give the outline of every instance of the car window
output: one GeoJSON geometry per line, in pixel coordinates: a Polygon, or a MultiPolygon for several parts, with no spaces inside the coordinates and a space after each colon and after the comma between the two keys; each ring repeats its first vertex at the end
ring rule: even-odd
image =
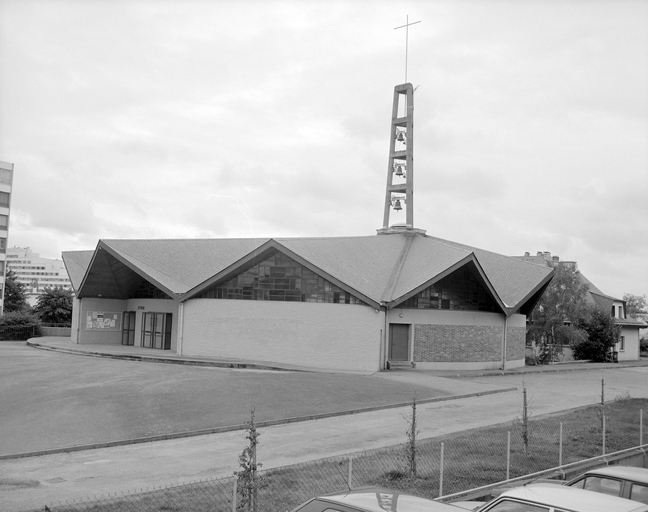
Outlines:
{"type": "Polygon", "coordinates": [[[548,507],[533,504],[520,502],[518,501],[504,500],[497,503],[494,507],[488,508],[488,512],[549,512],[550,508],[548,507]]]}
{"type": "Polygon", "coordinates": [[[648,487],[640,484],[632,483],[631,486],[630,494],[629,498],[636,501],[646,504],[648,504],[648,487]]]}
{"type": "Polygon", "coordinates": [[[617,480],[602,477],[590,476],[585,479],[584,489],[593,491],[614,496],[620,496],[621,482],[617,480]]]}
{"type": "Polygon", "coordinates": [[[578,488],[582,489],[584,486],[585,482],[585,478],[581,478],[583,479],[578,480],[570,485],[570,487],[578,488]]]}

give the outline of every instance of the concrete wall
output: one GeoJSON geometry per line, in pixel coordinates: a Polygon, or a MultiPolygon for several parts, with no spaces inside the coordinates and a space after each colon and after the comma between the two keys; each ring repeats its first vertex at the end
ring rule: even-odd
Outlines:
{"type": "Polygon", "coordinates": [[[74,299],[71,338],[74,343],[87,344],[121,344],[121,323],[118,330],[87,330],[86,325],[87,312],[123,313],[125,311],[136,311],[135,338],[134,346],[141,346],[141,335],[143,312],[172,313],[171,351],[175,351],[176,347],[178,323],[178,302],[166,299],[134,299],[124,300],[92,298],[74,299]]]}
{"type": "Polygon", "coordinates": [[[384,326],[384,315],[370,307],[357,305],[211,299],[191,299],[185,303],[181,347],[182,355],[218,357],[273,362],[316,368],[349,371],[376,371],[380,368],[382,330],[384,326]]]}
{"type": "MultiPolygon", "coordinates": [[[[396,309],[389,312],[389,323],[411,324],[410,335],[410,360],[416,363],[416,367],[422,369],[485,369],[502,368],[502,349],[504,326],[504,316],[500,314],[466,311],[396,309]]],[[[514,315],[507,320],[507,347],[506,354],[507,368],[524,366],[525,351],[526,317],[522,315],[514,315]]]]}

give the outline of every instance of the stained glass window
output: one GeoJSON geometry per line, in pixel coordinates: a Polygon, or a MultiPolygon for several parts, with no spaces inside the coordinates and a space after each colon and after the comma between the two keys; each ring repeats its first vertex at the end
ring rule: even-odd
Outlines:
{"type": "Polygon", "coordinates": [[[305,302],[352,304],[364,304],[361,300],[324,279],[279,251],[277,251],[263,261],[251,267],[240,274],[203,292],[199,298],[305,302]]]}
{"type": "Polygon", "coordinates": [[[470,269],[459,269],[410,298],[399,306],[405,308],[459,310],[497,312],[499,308],[488,290],[487,291],[470,269]]]}

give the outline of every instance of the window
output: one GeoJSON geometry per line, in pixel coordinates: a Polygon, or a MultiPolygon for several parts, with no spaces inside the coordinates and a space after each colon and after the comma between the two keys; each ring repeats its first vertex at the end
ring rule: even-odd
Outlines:
{"type": "Polygon", "coordinates": [[[6,251],[6,244],[7,240],[4,238],[0,238],[0,253],[5,253],[6,251]]]}
{"type": "Polygon", "coordinates": [[[633,483],[631,487],[629,499],[637,501],[648,505],[648,486],[633,483]]]}
{"type": "Polygon", "coordinates": [[[0,168],[0,183],[8,184],[11,185],[12,181],[12,177],[13,171],[8,169],[2,168],[0,168]]]}
{"type": "Polygon", "coordinates": [[[10,195],[9,193],[5,192],[0,192],[0,206],[8,207],[10,203],[9,201],[10,195]]]}
{"type": "Polygon", "coordinates": [[[625,338],[624,336],[620,336],[619,347],[619,351],[625,351],[625,338]]]}
{"type": "Polygon", "coordinates": [[[615,496],[619,496],[621,488],[621,481],[600,477],[592,476],[586,478],[583,488],[592,491],[615,496]]]}
{"type": "Polygon", "coordinates": [[[6,215],[0,215],[0,229],[6,229],[8,225],[8,216],[6,215]]]}
{"type": "Polygon", "coordinates": [[[488,507],[488,512],[549,512],[550,508],[549,507],[532,504],[505,499],[489,509],[488,507]]]}
{"type": "Polygon", "coordinates": [[[498,310],[495,302],[488,291],[482,286],[476,276],[470,270],[460,269],[449,275],[405,301],[401,306],[405,308],[428,309],[441,309],[494,312],[498,310]]]}
{"type": "Polygon", "coordinates": [[[227,281],[204,291],[198,298],[279,301],[351,304],[364,304],[361,300],[316,274],[284,254],[276,251],[266,259],[227,281]]]}

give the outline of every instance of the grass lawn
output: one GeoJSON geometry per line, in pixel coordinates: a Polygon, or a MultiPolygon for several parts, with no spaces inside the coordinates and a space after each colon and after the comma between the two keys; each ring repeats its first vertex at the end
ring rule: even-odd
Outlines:
{"type": "MultiPolygon", "coordinates": [[[[411,474],[404,445],[352,455],[352,486],[378,485],[407,491],[430,498],[437,497],[439,492],[441,442],[444,448],[444,495],[501,481],[506,478],[507,446],[510,432],[510,478],[554,467],[559,464],[560,426],[562,422],[563,464],[601,455],[603,446],[601,409],[598,405],[532,419],[525,434],[520,422],[506,423],[417,442],[416,475],[411,474]]],[[[349,474],[349,457],[340,457],[259,472],[261,487],[258,493],[258,512],[286,512],[312,496],[345,489],[349,474]]],[[[91,511],[217,511],[228,512],[232,510],[233,478],[202,482],[127,496],[118,496],[97,501],[48,507],[52,512],[91,511]]],[[[648,399],[621,398],[605,404],[606,430],[606,454],[639,445],[640,410],[648,407],[648,399]]],[[[404,433],[403,443],[408,441],[404,433]]]]}

